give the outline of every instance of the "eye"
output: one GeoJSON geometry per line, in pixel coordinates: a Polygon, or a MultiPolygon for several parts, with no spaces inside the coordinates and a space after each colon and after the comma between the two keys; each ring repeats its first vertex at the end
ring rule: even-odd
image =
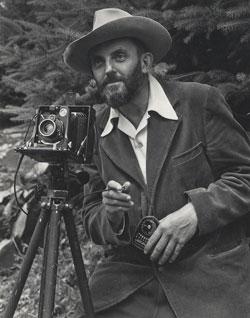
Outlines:
{"type": "Polygon", "coordinates": [[[117,62],[121,62],[125,61],[127,56],[126,55],[125,53],[120,52],[115,55],[115,59],[117,62]]]}
{"type": "Polygon", "coordinates": [[[96,57],[92,59],[91,63],[93,68],[97,68],[101,67],[103,63],[103,59],[99,57],[96,57]]]}

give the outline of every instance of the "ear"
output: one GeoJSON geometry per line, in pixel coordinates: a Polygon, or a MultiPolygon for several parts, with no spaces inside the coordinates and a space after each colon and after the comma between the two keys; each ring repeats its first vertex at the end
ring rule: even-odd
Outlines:
{"type": "Polygon", "coordinates": [[[148,74],[151,69],[153,64],[153,54],[149,52],[146,52],[141,54],[141,67],[142,73],[146,74],[147,72],[148,74]]]}

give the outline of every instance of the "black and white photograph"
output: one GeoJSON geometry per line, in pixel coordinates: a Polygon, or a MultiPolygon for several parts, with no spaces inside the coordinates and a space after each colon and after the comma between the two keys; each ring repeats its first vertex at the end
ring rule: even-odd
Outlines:
{"type": "Polygon", "coordinates": [[[250,318],[250,4],[249,0],[44,0],[0,0],[0,318],[250,318]]]}

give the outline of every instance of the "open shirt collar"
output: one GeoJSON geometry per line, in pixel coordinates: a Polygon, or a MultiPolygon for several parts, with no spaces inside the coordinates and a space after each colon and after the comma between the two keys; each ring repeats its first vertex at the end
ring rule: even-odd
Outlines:
{"type": "MultiPolygon", "coordinates": [[[[166,119],[174,120],[178,120],[178,117],[176,113],[164,91],[162,87],[156,78],[150,74],[149,77],[149,94],[148,107],[146,112],[142,120],[147,120],[150,116],[150,112],[156,112],[161,116],[166,119]]],[[[124,126],[124,122],[129,121],[116,109],[110,108],[109,118],[103,131],[100,137],[104,137],[110,133],[113,129],[114,125],[114,119],[118,117],[118,126],[124,126]]]]}

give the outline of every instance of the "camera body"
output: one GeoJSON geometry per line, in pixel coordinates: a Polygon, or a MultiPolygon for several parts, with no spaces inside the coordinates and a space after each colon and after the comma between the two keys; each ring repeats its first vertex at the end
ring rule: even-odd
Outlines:
{"type": "Polygon", "coordinates": [[[95,112],[91,106],[71,106],[52,105],[48,106],[40,106],[37,110],[35,117],[35,123],[32,134],[30,139],[24,143],[21,147],[16,148],[17,151],[34,159],[41,162],[57,163],[66,160],[70,160],[81,163],[90,163],[92,158],[94,139],[94,124],[95,112]]]}

